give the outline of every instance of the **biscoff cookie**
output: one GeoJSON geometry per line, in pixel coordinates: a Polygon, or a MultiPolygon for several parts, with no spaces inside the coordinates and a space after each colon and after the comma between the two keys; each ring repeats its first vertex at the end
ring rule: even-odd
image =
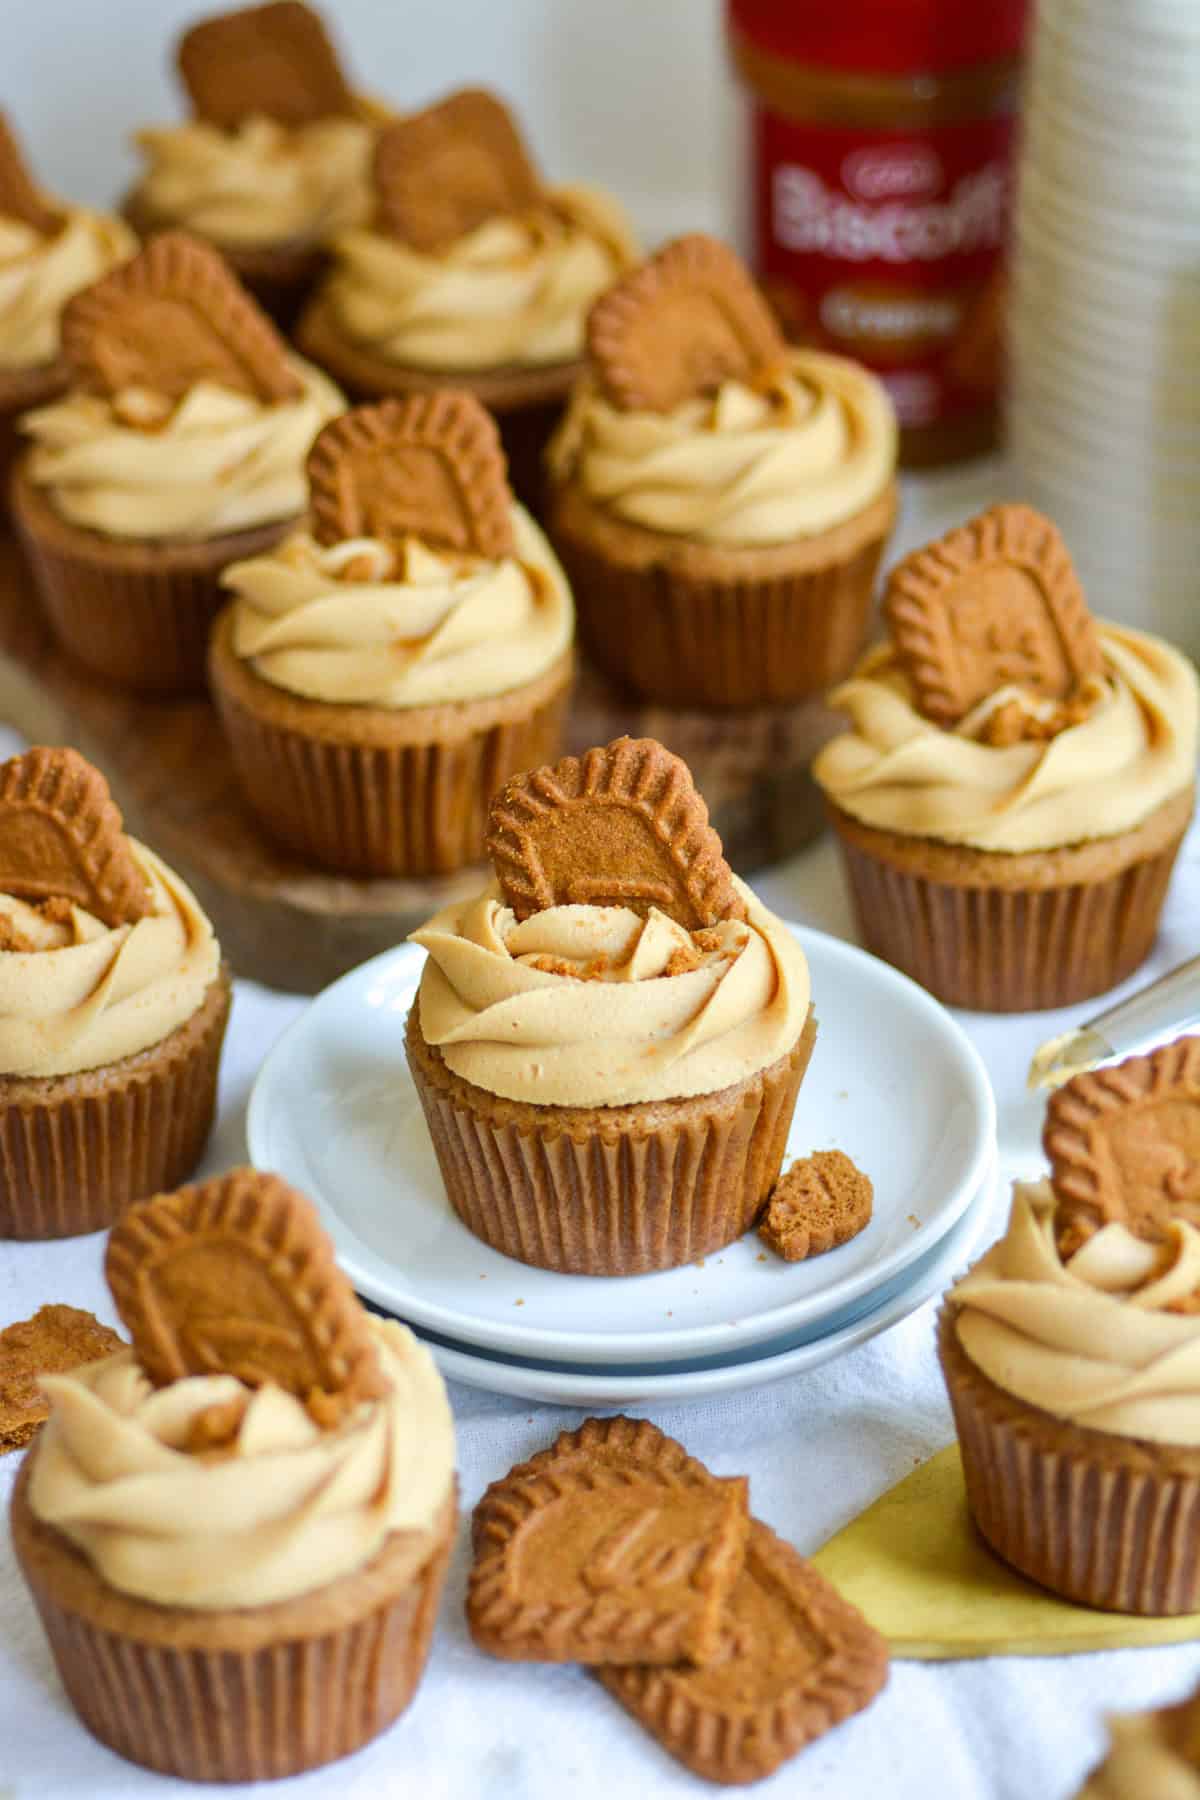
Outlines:
{"type": "Polygon", "coordinates": [[[314,537],[327,546],[359,537],[373,537],[399,551],[407,538],[494,560],[514,555],[512,504],[498,431],[489,414],[470,393],[447,390],[432,394],[414,394],[352,409],[325,426],[315,440],[306,462],[314,537]]]}
{"type": "Polygon", "coordinates": [[[588,350],[596,373],[607,395],[622,410],[667,413],[694,396],[710,392],[731,379],[751,384],[783,365],[787,350],[768,305],[735,253],[721,241],[701,233],[677,238],[607,291],[592,307],[588,320],[588,350]]]}
{"type": "Polygon", "coordinates": [[[721,1654],[711,1668],[606,1667],[596,1671],[605,1687],[671,1755],[703,1779],[736,1786],[763,1779],[827,1731],[867,1706],[886,1683],[889,1659],[886,1642],[833,1587],[761,1521],[751,1520],[744,1565],[727,1603],[723,1622],[721,1654]]]}
{"type": "Polygon", "coordinates": [[[287,126],[301,126],[334,116],[354,116],[355,102],[320,16],[300,0],[273,0],[202,20],[184,33],[177,48],[179,73],[197,116],[222,129],[234,130],[251,115],[265,116],[287,126]]]}
{"type": "Polygon", "coordinates": [[[48,1415],[49,1406],[39,1384],[43,1375],[62,1373],[105,1356],[124,1346],[122,1338],[88,1312],[65,1304],[53,1303],[42,1305],[32,1318],[12,1324],[0,1332],[0,1455],[25,1446],[48,1415]]]}
{"type": "Polygon", "coordinates": [[[507,903],[521,920],[551,906],[568,904],[621,905],[643,913],[656,906],[690,931],[743,915],[744,907],[734,888],[731,871],[687,765],[655,740],[624,738],[508,781],[491,803],[487,848],[507,903]]]}
{"type": "Polygon", "coordinates": [[[496,1656],[511,1660],[613,1664],[711,1663],[719,1651],[724,1604],[742,1566],[748,1518],[748,1483],[743,1479],[720,1480],[648,1422],[619,1417],[590,1420],[490,1486],[474,1511],[474,1559],[466,1605],[474,1642],[496,1656]]]}
{"type": "Polygon", "coordinates": [[[894,568],[882,605],[896,652],[912,683],[921,713],[939,725],[950,728],[976,705],[1009,684],[1016,684],[1044,699],[1067,700],[1087,677],[1101,673],[1103,662],[1099,639],[1066,546],[1054,525],[1027,505],[998,504],[962,527],[911,554],[894,568]]]}
{"type": "Polygon", "coordinates": [[[1147,1242],[1165,1242],[1173,1219],[1200,1226],[1200,1036],[1178,1039],[1148,1055],[1127,1059],[1116,1066],[1078,1075],[1050,1096],[1042,1137],[1057,1201],[1056,1220],[1060,1253],[1069,1256],[1106,1224],[1119,1223],[1147,1242]]]}
{"type": "Polygon", "coordinates": [[[761,1242],[785,1260],[793,1263],[822,1254],[848,1242],[870,1223],[873,1204],[873,1183],[843,1151],[820,1151],[794,1162],[774,1187],[758,1231],[761,1242]]]}
{"type": "Polygon", "coordinates": [[[493,217],[522,213],[536,206],[542,196],[540,179],[510,111],[496,96],[483,89],[462,89],[418,113],[397,119],[378,134],[373,165],[379,227],[421,252],[435,255],[493,217]]]}
{"type": "Polygon", "coordinates": [[[105,1260],[105,1275],[142,1367],[161,1386],[194,1374],[231,1373],[252,1389],[269,1381],[304,1400],[315,1421],[326,1427],[383,1390],[377,1352],[364,1311],[339,1267],[312,1203],[277,1177],[244,1167],[200,1184],[157,1196],[127,1209],[110,1234],[105,1260]]]}
{"type": "MultiPolygon", "coordinates": [[[[269,403],[296,398],[302,387],[288,360],[284,340],[238,282],[219,253],[185,231],[166,231],[153,236],[136,256],[68,302],[63,315],[61,347],[81,389],[112,397],[127,389],[143,390],[173,405],[203,379],[269,403]]],[[[161,415],[150,415],[147,428],[161,422],[161,415]]]]}
{"type": "Polygon", "coordinates": [[[0,892],[35,902],[68,900],[112,927],[132,923],[151,912],[147,879],[135,860],[104,776],[75,750],[63,747],[35,747],[0,765],[0,892]]]}

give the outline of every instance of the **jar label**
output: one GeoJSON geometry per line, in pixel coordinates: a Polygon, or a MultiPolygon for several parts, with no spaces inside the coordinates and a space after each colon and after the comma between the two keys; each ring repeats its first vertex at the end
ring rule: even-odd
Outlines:
{"type": "Polygon", "coordinates": [[[762,282],[791,337],[859,358],[887,385],[903,427],[919,427],[993,408],[1002,355],[1002,262],[1008,229],[1014,122],[1009,116],[911,131],[856,129],[788,120],[759,105],[754,108],[758,266],[762,282]]]}

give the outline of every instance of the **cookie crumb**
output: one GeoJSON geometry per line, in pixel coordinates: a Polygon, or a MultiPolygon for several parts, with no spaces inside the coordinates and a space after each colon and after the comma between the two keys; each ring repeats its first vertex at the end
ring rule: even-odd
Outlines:
{"type": "Polygon", "coordinates": [[[846,1244],[867,1226],[873,1213],[873,1187],[869,1178],[841,1151],[831,1149],[794,1162],[773,1190],[757,1233],[764,1245],[788,1262],[801,1261],[846,1244]]]}

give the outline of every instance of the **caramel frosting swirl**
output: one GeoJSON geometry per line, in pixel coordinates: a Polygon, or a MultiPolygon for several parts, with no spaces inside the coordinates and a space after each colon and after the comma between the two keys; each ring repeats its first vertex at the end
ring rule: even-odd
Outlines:
{"type": "Polygon", "coordinates": [[[428,951],[418,996],[421,1031],[454,1073],[495,1095],[533,1103],[591,1107],[683,1098],[717,1091],[752,1076],[792,1050],[804,1027],[811,999],[807,960],[791,932],[735,877],[735,886],[748,907],[745,921],[725,921],[694,934],[654,908],[645,918],[621,906],[561,905],[518,922],[493,883],[477,898],[447,906],[411,937],[428,951]]]}
{"type": "Polygon", "coordinates": [[[458,556],[409,539],[397,558],[384,543],[366,537],[324,548],[302,531],[264,556],[231,565],[222,578],[234,595],[232,647],[265,681],[311,700],[398,708],[464,701],[502,694],[536,679],[567,651],[572,638],[574,611],[565,577],[544,535],[522,508],[513,505],[516,555],[498,562],[458,556]]]}
{"type": "Polygon", "coordinates": [[[544,366],[575,359],[583,352],[585,317],[592,301],[638,258],[637,245],[622,211],[612,198],[595,190],[571,187],[554,190],[543,206],[525,216],[491,218],[438,255],[424,254],[396,239],[369,229],[344,233],[335,243],[336,265],[325,293],[345,335],[389,362],[421,369],[470,372],[506,367],[544,366]]]}
{"type": "Polygon", "coordinates": [[[1198,684],[1195,669],[1183,655],[1156,638],[1113,623],[1098,622],[1106,669],[1089,680],[1083,695],[1086,716],[1046,741],[1027,740],[1001,746],[987,743],[982,736],[991,713],[1014,700],[1032,714],[1039,704],[1019,688],[1005,687],[975,708],[952,730],[942,729],[918,713],[908,677],[888,644],[871,649],[848,681],[834,691],[830,702],[850,715],[851,730],[834,738],[817,756],[813,774],[838,807],[868,826],[988,851],[1018,853],[1059,848],[1132,830],[1194,781],[1197,753],[1198,684]]]}
{"type": "Polygon", "coordinates": [[[1065,1263],[1059,1258],[1054,1229],[1055,1195],[1048,1181],[1015,1184],[1008,1232],[948,1295],[957,1308],[957,1336],[964,1352],[995,1384],[1030,1405],[1075,1424],[1114,1435],[1187,1447],[1200,1446],[1200,1314],[1172,1309],[1189,1304],[1200,1289],[1200,1232],[1183,1221],[1171,1222],[1166,1265],[1160,1247],[1136,1238],[1122,1223],[1107,1224],[1065,1263]]]}
{"type": "Polygon", "coordinates": [[[74,208],[67,212],[58,230],[45,235],[22,220],[0,215],[0,370],[30,370],[55,361],[60,347],[60,315],[67,300],[133,254],[137,242],[132,232],[116,217],[74,208]]]}
{"type": "Polygon", "coordinates": [[[895,473],[897,421],[885,389],[868,371],[850,360],[803,348],[790,352],[786,366],[755,389],[729,380],[713,395],[690,400],[670,413],[624,412],[610,404],[591,375],[579,384],[549,451],[550,468],[557,482],[576,481],[592,502],[634,525],[708,544],[748,548],[811,536],[849,520],[882,494],[895,473]]]}
{"type": "Polygon", "coordinates": [[[356,1408],[335,1430],[320,1431],[297,1398],[270,1384],[252,1392],[231,1375],[195,1376],[155,1389],[129,1349],[44,1383],[52,1410],[34,1454],[28,1500],[36,1517],[67,1536],[111,1587],[155,1604],[201,1610],[263,1606],[303,1595],[368,1565],[392,1532],[412,1533],[413,1573],[428,1558],[436,1515],[450,1492],[455,1455],[453,1425],[445,1388],[428,1351],[396,1322],[372,1321],[389,1392],[356,1408]],[[229,1450],[200,1456],[186,1449],[192,1425],[207,1408],[232,1404],[245,1407],[229,1450]]]}
{"type": "Polygon", "coordinates": [[[24,466],[30,479],[45,490],[57,511],[70,523],[117,539],[211,539],[303,514],[308,497],[304,466],[308,450],[321,425],[344,410],[344,397],[323,373],[297,358],[288,359],[303,385],[298,398],[271,404],[208,382],[198,382],[172,411],[150,393],[132,389],[111,398],[77,392],[23,416],[22,427],[34,444],[24,466]]]}
{"type": "Polygon", "coordinates": [[[76,905],[60,918],[18,899],[0,893],[0,917],[6,921],[6,939],[22,948],[0,950],[0,1074],[40,1078],[79,1073],[134,1055],[162,1041],[198,1010],[219,970],[219,949],[210,923],[186,885],[148,849],[131,838],[129,842],[150,888],[153,911],[136,922],[112,928],[76,905]]]}
{"type": "Polygon", "coordinates": [[[135,137],[149,164],[137,190],[137,200],[158,222],[180,226],[234,249],[300,243],[322,243],[335,233],[365,222],[371,207],[370,166],[373,132],[368,124],[351,118],[330,118],[291,128],[262,115],[245,119],[235,130],[223,130],[203,121],[139,131],[135,137]]]}

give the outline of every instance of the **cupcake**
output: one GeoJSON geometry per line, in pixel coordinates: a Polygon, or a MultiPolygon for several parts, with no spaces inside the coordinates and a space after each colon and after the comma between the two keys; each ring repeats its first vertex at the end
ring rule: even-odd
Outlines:
{"type": "Polygon", "coordinates": [[[133,235],[119,219],[80,208],[68,208],[43,196],[32,182],[8,123],[0,112],[0,520],[6,515],[8,474],[20,444],[15,422],[22,412],[51,400],[69,386],[69,371],[60,353],[60,315],[67,300],[131,255],[136,247],[133,235]]]}
{"type": "Polygon", "coordinates": [[[214,1114],[218,1064],[231,1000],[231,984],[209,922],[184,884],[150,851],[125,833],[103,777],[72,749],[35,748],[0,766],[0,1238],[43,1239],[77,1235],[109,1225],[132,1202],[189,1176],[203,1152],[214,1114]]]}
{"type": "Polygon", "coordinates": [[[235,599],[217,624],[211,652],[211,686],[244,792],[267,834],[301,858],[342,873],[373,876],[443,875],[483,856],[488,797],[516,771],[557,753],[572,676],[573,607],[564,576],[540,530],[510,495],[495,425],[471,394],[446,391],[355,408],[323,429],[308,460],[311,523],[265,554],[232,564],[223,579],[235,599]]]}
{"type": "Polygon", "coordinates": [[[869,372],[849,360],[785,345],[764,302],[733,252],[714,239],[698,235],[678,239],[612,288],[594,305],[588,320],[589,364],[547,453],[553,491],[546,522],[576,592],[582,642],[607,675],[646,701],[677,707],[728,708],[793,703],[819,693],[847,672],[867,638],[876,570],[896,513],[896,420],[884,388],[869,372]]]}
{"type": "Polygon", "coordinates": [[[444,908],[412,936],[429,954],[407,1026],[406,1050],[450,1202],[470,1231],[494,1248],[527,1264],[574,1274],[621,1275],[671,1268],[720,1249],[754,1226],[779,1173],[795,1101],[816,1040],[807,963],[793,935],[730,871],[685,764],[655,741],[624,739],[509,782],[492,803],[488,841],[496,878],[476,897],[444,908]]]}
{"type": "Polygon", "coordinates": [[[840,842],[862,941],[949,1004],[999,1012],[1065,1007],[1103,992],[1135,971],[1152,947],[1174,859],[1193,809],[1198,707],[1197,673],[1183,655],[1156,637],[1091,617],[1064,545],[1052,523],[1025,506],[999,506],[902,562],[891,575],[884,603],[891,638],[870,651],[830,700],[850,716],[850,729],[827,744],[813,764],[840,842]]]}
{"type": "Polygon", "coordinates": [[[371,221],[336,238],[333,270],[299,323],[296,341],[356,398],[367,399],[411,390],[470,389],[498,418],[515,490],[529,506],[541,499],[541,453],[581,364],[586,314],[591,303],[638,255],[628,222],[614,200],[593,188],[545,188],[505,107],[482,90],[461,90],[421,113],[394,121],[378,135],[373,162],[374,205],[371,221]]]}
{"type": "Polygon", "coordinates": [[[180,232],[157,236],[131,261],[70,301],[63,318],[63,351],[73,382],[65,397],[25,415],[20,424],[31,444],[14,469],[12,508],[51,625],[62,646],[90,670],[136,691],[165,695],[203,691],[208,634],[221,601],[218,577],[225,565],[266,549],[283,535],[305,506],[304,459],[320,427],[343,407],[342,397],[323,374],[294,357],[215,252],[180,232]]]}
{"type": "Polygon", "coordinates": [[[366,221],[371,207],[370,164],[374,136],[383,110],[351,92],[319,14],[297,0],[273,2],[207,18],[184,33],[177,50],[178,70],[194,114],[184,125],[141,129],[134,136],[146,167],[124,204],[125,214],[143,236],[164,229],[183,229],[215,246],[261,305],[287,328],[327,263],[326,246],[335,234],[366,221]]]}
{"type": "Polygon", "coordinates": [[[1051,1097],[1043,1141],[1051,1167],[1049,1180],[1016,1184],[1008,1232],[949,1293],[939,1321],[939,1355],[955,1419],[971,1512],[987,1544],[1021,1573],[1076,1604],[1150,1617],[1200,1611],[1200,1440],[1194,1397],[1200,1384],[1200,1038],[1184,1038],[1152,1054],[1076,1078],[1051,1097]]]}
{"type": "Polygon", "coordinates": [[[45,1379],[51,1415],[21,1468],[10,1506],[14,1553],[39,1611],[66,1694],[86,1729],[126,1759],[186,1780],[247,1782],[293,1775],[351,1753],[391,1725],[413,1698],[426,1660],[456,1523],[454,1427],[445,1390],[430,1355],[401,1324],[369,1318],[338,1268],[313,1206],[277,1177],[242,1168],[196,1187],[159,1195],[127,1211],[109,1238],[105,1272],[132,1346],[71,1373],[45,1379]]]}
{"type": "Polygon", "coordinates": [[[1200,1691],[1194,1691],[1178,1703],[1141,1713],[1111,1715],[1107,1721],[1111,1743],[1106,1758],[1093,1770],[1076,1800],[1200,1800],[1200,1691]]]}

